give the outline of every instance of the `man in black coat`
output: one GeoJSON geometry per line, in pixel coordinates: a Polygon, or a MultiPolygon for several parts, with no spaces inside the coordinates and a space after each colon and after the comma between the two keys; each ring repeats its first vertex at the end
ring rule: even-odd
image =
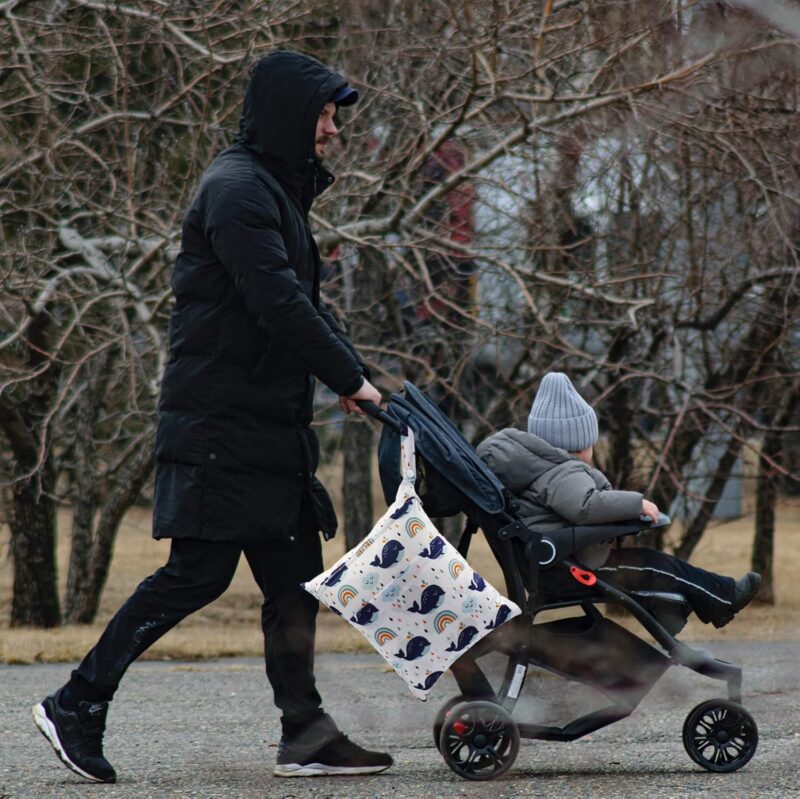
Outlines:
{"type": "Polygon", "coordinates": [[[115,771],[102,752],[102,738],[108,706],[129,664],[183,618],[217,598],[227,589],[243,552],[264,595],[262,611],[266,668],[284,728],[274,774],[281,776],[374,773],[390,767],[391,756],[365,750],[348,740],[322,710],[313,671],[316,601],[299,586],[323,570],[319,532],[330,539],[337,528],[331,499],[315,475],[320,451],[311,423],[316,378],[338,394],[344,412],[358,411],[356,400],[381,401],[361,359],[320,298],[320,257],[307,222],[311,204],[335,179],[320,164],[335,133],[337,106],[353,104],[359,97],[341,76],[308,56],[278,51],[259,60],[252,73],[235,144],[218,155],[207,169],[183,221],[182,244],[172,275],[175,303],[170,322],[170,356],[163,379],[158,415],[153,536],[172,539],[168,563],[141,583],[70,678],[68,683],[33,709],[34,720],[66,766],[91,781],[115,782],[115,771]]]}

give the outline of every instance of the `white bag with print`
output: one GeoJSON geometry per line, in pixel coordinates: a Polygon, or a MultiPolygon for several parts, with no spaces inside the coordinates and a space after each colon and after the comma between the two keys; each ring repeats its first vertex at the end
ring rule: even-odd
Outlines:
{"type": "Polygon", "coordinates": [[[520,608],[498,592],[473,570],[456,549],[440,534],[424,511],[414,488],[415,468],[413,432],[409,431],[401,440],[403,478],[395,500],[367,537],[326,571],[304,585],[305,589],[336,613],[355,626],[406,682],[414,695],[424,700],[437,680],[466,650],[507,620],[520,615],[520,608]]]}

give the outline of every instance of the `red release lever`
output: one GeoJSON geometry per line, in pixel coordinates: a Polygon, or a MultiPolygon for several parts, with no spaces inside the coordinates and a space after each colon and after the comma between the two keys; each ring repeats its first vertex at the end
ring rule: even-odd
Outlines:
{"type": "Polygon", "coordinates": [[[589,571],[580,568],[576,566],[570,566],[570,572],[573,578],[580,583],[587,586],[592,586],[596,584],[597,578],[595,574],[589,571]]]}

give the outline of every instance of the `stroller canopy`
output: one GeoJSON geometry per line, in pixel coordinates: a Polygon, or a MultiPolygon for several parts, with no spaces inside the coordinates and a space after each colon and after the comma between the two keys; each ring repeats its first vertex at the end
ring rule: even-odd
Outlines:
{"type": "MultiPolygon", "coordinates": [[[[484,463],[456,427],[434,402],[410,382],[404,382],[404,395],[392,394],[387,407],[388,414],[413,430],[417,452],[429,467],[433,469],[480,509],[491,514],[503,512],[506,503],[504,486],[484,463]]],[[[379,464],[382,487],[388,503],[394,500],[400,481],[400,440],[398,432],[385,425],[379,446],[379,464]]]]}

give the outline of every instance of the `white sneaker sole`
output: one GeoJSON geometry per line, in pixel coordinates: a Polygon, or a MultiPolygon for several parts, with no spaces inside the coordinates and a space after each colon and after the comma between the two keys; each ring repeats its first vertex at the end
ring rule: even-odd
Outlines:
{"type": "Polygon", "coordinates": [[[32,708],[33,719],[37,727],[49,742],[61,761],[71,770],[80,776],[90,781],[101,783],[104,781],[88,773],[72,762],[66,753],[61,744],[55,727],[47,715],[43,704],[39,704],[32,708]]]}
{"type": "Polygon", "coordinates": [[[339,767],[316,763],[304,764],[306,765],[292,764],[282,764],[276,765],[273,771],[273,776],[284,777],[303,777],[349,775],[359,775],[379,773],[388,769],[391,765],[379,766],[365,766],[339,767]]]}

